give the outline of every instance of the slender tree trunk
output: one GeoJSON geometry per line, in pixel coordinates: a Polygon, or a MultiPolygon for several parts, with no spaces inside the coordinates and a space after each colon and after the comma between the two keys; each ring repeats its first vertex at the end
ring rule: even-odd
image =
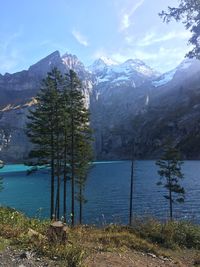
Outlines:
{"type": "Polygon", "coordinates": [[[73,115],[72,118],[72,131],[71,148],[71,154],[72,152],[71,159],[71,195],[72,193],[71,198],[72,196],[71,203],[71,217],[72,221],[71,222],[72,226],[74,226],[74,216],[75,202],[75,198],[74,200],[75,194],[75,168],[74,163],[75,165],[74,158],[74,124],[73,115]]]}
{"type": "Polygon", "coordinates": [[[56,219],[59,220],[60,216],[60,147],[59,140],[59,120],[58,109],[58,105],[56,108],[56,166],[57,182],[57,190],[56,207],[56,219]]]}
{"type": "Polygon", "coordinates": [[[54,210],[54,183],[55,179],[54,174],[54,159],[52,159],[51,162],[51,205],[50,218],[52,221],[55,217],[54,210]]]}
{"type": "MultiPolygon", "coordinates": [[[[57,189],[56,198],[55,213],[55,219],[58,220],[59,220],[60,214],[60,175],[57,173],[57,189]]],[[[58,172],[58,166],[57,168],[57,172],[58,172]]],[[[57,163],[58,165],[58,162],[57,163]]]]}
{"type": "Polygon", "coordinates": [[[129,223],[130,227],[132,225],[133,213],[133,187],[134,171],[134,160],[132,157],[131,166],[131,175],[130,190],[130,201],[129,216],[129,223]]]}
{"type": "Polygon", "coordinates": [[[75,204],[75,169],[74,152],[74,139],[75,135],[74,128],[74,114],[73,91],[73,78],[72,76],[70,77],[71,81],[71,95],[70,99],[71,103],[71,225],[74,226],[75,204]]]}
{"type": "Polygon", "coordinates": [[[60,175],[58,175],[57,178],[57,220],[59,220],[60,216],[60,175]]]}
{"type": "Polygon", "coordinates": [[[54,212],[55,216],[55,220],[58,220],[57,214],[58,212],[58,179],[56,182],[56,192],[55,205],[55,211],[54,212]]]}
{"type": "Polygon", "coordinates": [[[59,220],[60,216],[60,153],[59,148],[60,150],[59,145],[59,133],[57,133],[57,220],[59,220]]]}
{"type": "Polygon", "coordinates": [[[66,224],[67,218],[67,208],[66,204],[67,190],[67,133],[65,130],[65,139],[64,146],[65,144],[64,155],[64,174],[63,172],[64,179],[63,200],[63,211],[64,221],[66,224]]]}
{"type": "Polygon", "coordinates": [[[171,179],[170,164],[168,160],[168,164],[169,176],[169,181],[168,179],[169,187],[169,201],[170,215],[170,221],[174,220],[173,219],[173,212],[172,201],[173,203],[172,195],[171,180],[171,179]]]}
{"type": "Polygon", "coordinates": [[[81,226],[82,222],[82,210],[83,206],[82,203],[83,205],[82,194],[82,185],[80,185],[79,193],[80,195],[79,212],[79,223],[81,226]]]}
{"type": "Polygon", "coordinates": [[[53,133],[53,129],[51,129],[51,203],[50,218],[52,221],[55,217],[54,210],[54,188],[55,178],[54,161],[54,142],[53,133]]]}
{"type": "Polygon", "coordinates": [[[131,174],[130,189],[130,194],[129,201],[130,199],[129,210],[129,223],[130,227],[132,225],[133,213],[133,188],[134,172],[134,158],[135,148],[134,141],[135,143],[134,139],[132,144],[131,159],[131,174]]]}
{"type": "Polygon", "coordinates": [[[170,212],[170,219],[172,222],[173,218],[173,210],[172,203],[173,205],[172,201],[173,203],[172,197],[171,182],[171,176],[169,179],[169,198],[170,212]]]}

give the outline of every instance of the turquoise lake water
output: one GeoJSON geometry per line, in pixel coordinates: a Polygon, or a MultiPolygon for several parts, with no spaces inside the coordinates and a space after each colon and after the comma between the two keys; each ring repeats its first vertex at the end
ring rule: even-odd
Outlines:
{"type": "MultiPolygon", "coordinates": [[[[88,176],[85,195],[88,201],[84,206],[84,214],[83,222],[95,224],[114,223],[128,223],[129,194],[130,176],[131,162],[127,161],[119,161],[111,162],[95,162],[88,176]]],[[[0,194],[0,205],[13,207],[32,217],[39,216],[44,218],[49,216],[50,190],[50,179],[48,171],[43,170],[27,176],[27,167],[23,165],[6,165],[0,172],[1,177],[3,177],[4,190],[0,194]]],[[[163,220],[167,219],[169,210],[167,200],[163,197],[165,190],[155,184],[159,179],[157,172],[157,168],[154,161],[137,161],[135,171],[134,186],[133,211],[136,216],[153,216],[163,220]]],[[[186,199],[184,204],[178,204],[174,206],[174,216],[178,219],[190,220],[200,223],[200,161],[186,161],[183,167],[183,171],[185,178],[183,182],[186,192],[186,199]]],[[[70,201],[68,201],[68,214],[70,207],[70,201]]],[[[68,195],[70,199],[70,192],[68,189],[68,195]]]]}

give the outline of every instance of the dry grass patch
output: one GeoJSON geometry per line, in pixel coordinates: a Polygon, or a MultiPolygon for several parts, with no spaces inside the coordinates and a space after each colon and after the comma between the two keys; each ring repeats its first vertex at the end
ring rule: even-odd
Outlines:
{"type": "MultiPolygon", "coordinates": [[[[122,226],[112,225],[102,228],[83,226],[79,226],[72,228],[69,227],[67,233],[67,240],[66,244],[60,245],[48,242],[47,231],[51,221],[41,221],[37,219],[30,219],[15,210],[7,208],[0,208],[0,250],[5,248],[6,245],[13,246],[21,249],[34,251],[39,255],[56,260],[64,266],[77,267],[83,266],[84,260],[91,254],[95,255],[101,252],[121,253],[126,252],[137,251],[147,253],[152,253],[158,256],[162,255],[166,257],[170,256],[170,252],[169,248],[181,249],[185,247],[200,250],[200,226],[187,223],[177,222],[171,222],[164,224],[154,220],[150,220],[145,222],[137,222],[131,228],[122,226]],[[39,233],[35,236],[29,235],[30,229],[39,233]]],[[[198,266],[200,260],[197,255],[192,262],[198,266]]]]}

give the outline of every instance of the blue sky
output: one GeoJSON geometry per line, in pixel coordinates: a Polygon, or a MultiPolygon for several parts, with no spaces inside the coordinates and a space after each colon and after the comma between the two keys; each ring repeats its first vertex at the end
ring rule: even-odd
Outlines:
{"type": "Polygon", "coordinates": [[[167,25],[163,23],[158,14],[161,10],[178,4],[178,0],[70,0],[0,0],[1,11],[0,22],[0,73],[10,72],[11,73],[25,69],[47,55],[56,50],[60,51],[61,55],[67,52],[69,53],[76,54],[85,65],[89,65],[97,58],[101,56],[106,56],[118,61],[122,62],[130,58],[138,58],[159,71],[163,72],[171,69],[177,66],[183,59],[185,54],[189,49],[187,43],[190,36],[190,32],[186,31],[181,23],[173,22],[167,25]]]}

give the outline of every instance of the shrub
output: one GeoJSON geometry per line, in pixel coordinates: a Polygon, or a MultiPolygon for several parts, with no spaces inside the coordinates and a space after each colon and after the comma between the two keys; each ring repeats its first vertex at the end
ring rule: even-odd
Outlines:
{"type": "Polygon", "coordinates": [[[174,221],[163,223],[157,221],[157,220],[150,219],[145,222],[136,221],[134,224],[134,231],[140,236],[150,241],[154,242],[163,246],[167,248],[173,248],[177,246],[180,247],[200,249],[200,226],[193,224],[189,222],[182,222],[174,221]]]}

